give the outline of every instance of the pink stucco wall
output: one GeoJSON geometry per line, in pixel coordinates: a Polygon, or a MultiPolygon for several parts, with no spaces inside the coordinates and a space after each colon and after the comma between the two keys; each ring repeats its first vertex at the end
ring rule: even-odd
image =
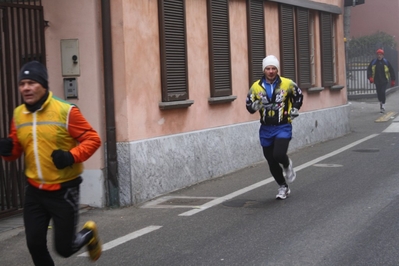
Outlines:
{"type": "MultiPolygon", "coordinates": [[[[57,96],[61,98],[65,98],[64,94],[61,58],[61,39],[79,39],[79,52],[80,76],[77,77],[79,98],[67,100],[78,106],[83,114],[93,127],[101,136],[104,143],[105,141],[104,126],[104,102],[103,95],[102,62],[101,33],[100,8],[98,1],[94,0],[71,0],[67,1],[61,0],[41,0],[44,7],[44,19],[49,21],[49,27],[45,29],[46,55],[50,90],[57,96]]],[[[86,169],[100,168],[103,163],[103,148],[101,147],[85,164],[86,169]]]]}
{"type": "MultiPolygon", "coordinates": [[[[207,102],[210,96],[206,0],[186,0],[189,96],[195,103],[187,109],[161,110],[158,105],[161,100],[161,79],[158,16],[158,0],[111,0],[113,56],[116,130],[118,142],[135,141],[162,136],[212,128],[258,120],[258,116],[250,115],[245,108],[245,99],[248,88],[248,70],[246,8],[246,0],[230,0],[230,10],[232,81],[233,95],[238,97],[233,103],[211,105],[207,102]]],[[[49,69],[51,90],[58,96],[63,97],[60,43],[60,39],[79,39],[81,75],[78,77],[79,99],[69,101],[76,103],[96,130],[98,130],[105,141],[105,131],[102,54],[101,13],[99,1],[91,0],[42,0],[45,12],[45,19],[50,21],[50,27],[46,29],[47,63],[49,69]]],[[[334,92],[327,89],[319,93],[309,94],[305,91],[303,112],[346,104],[346,89],[334,92]]],[[[277,4],[265,1],[266,53],[279,55],[279,40],[277,4]]],[[[337,27],[337,43],[338,84],[345,85],[344,70],[343,17],[339,15],[337,27]]],[[[321,87],[320,55],[316,52],[317,85],[321,87]]],[[[94,157],[88,161],[88,166],[95,161],[103,161],[102,152],[97,152],[94,157]]],[[[341,4],[340,0],[319,0],[329,4],[341,4]]],[[[319,32],[315,29],[317,41],[319,32]]],[[[320,44],[316,43],[316,51],[320,44]]]]}
{"type": "MultiPolygon", "coordinates": [[[[209,105],[208,100],[210,95],[206,5],[206,1],[194,0],[186,0],[187,23],[189,90],[190,100],[194,101],[193,105],[187,109],[165,110],[159,109],[158,104],[161,100],[161,89],[159,51],[158,18],[158,0],[143,0],[129,1],[118,0],[112,1],[114,57],[119,59],[114,63],[116,82],[115,91],[118,101],[116,112],[118,141],[132,141],[167,135],[217,127],[257,120],[258,118],[249,114],[246,110],[244,105],[246,94],[248,90],[248,72],[246,18],[246,0],[231,0],[229,5],[231,34],[232,85],[233,95],[237,96],[236,100],[230,104],[209,105]]],[[[305,90],[305,101],[302,111],[308,111],[346,104],[346,89],[334,93],[328,90],[308,96],[305,90]]],[[[267,53],[279,54],[279,40],[277,4],[265,2],[265,16],[267,53]]],[[[343,68],[344,62],[339,59],[338,76],[339,84],[345,85],[343,68]]],[[[343,16],[339,16],[337,28],[337,39],[343,39],[343,16]]],[[[343,56],[343,42],[337,41],[338,58],[343,56]]],[[[321,70],[317,67],[317,86],[321,86],[321,70]]],[[[316,61],[316,67],[321,64],[316,61]]],[[[324,1],[332,5],[331,1],[324,1]]]]}

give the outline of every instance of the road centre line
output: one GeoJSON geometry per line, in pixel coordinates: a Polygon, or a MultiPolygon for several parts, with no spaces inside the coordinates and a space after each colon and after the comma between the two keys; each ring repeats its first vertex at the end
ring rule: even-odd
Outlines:
{"type": "MultiPolygon", "coordinates": [[[[102,245],[102,251],[105,251],[127,242],[134,239],[151,232],[159,229],[163,226],[161,226],[152,225],[139,230],[138,230],[116,239],[106,243],[102,245]]],[[[88,252],[85,252],[79,255],[77,256],[79,257],[87,257],[89,256],[88,252]]]]}
{"type": "MultiPolygon", "coordinates": [[[[197,209],[190,210],[186,212],[179,214],[179,216],[191,216],[221,203],[235,197],[272,182],[274,181],[274,177],[270,177],[264,180],[229,194],[222,197],[217,198],[202,205],[197,209]]],[[[294,168],[296,172],[326,159],[330,157],[334,156],[355,146],[363,142],[375,137],[380,134],[373,134],[354,142],[334,151],[323,156],[317,158],[294,168]]]]}

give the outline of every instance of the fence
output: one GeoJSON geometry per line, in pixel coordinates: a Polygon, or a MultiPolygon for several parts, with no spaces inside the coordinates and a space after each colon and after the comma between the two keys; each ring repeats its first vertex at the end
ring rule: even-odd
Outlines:
{"type": "MultiPolygon", "coordinates": [[[[4,137],[8,136],[10,123],[13,113],[13,109],[22,102],[21,98],[18,91],[17,77],[20,67],[25,63],[32,60],[37,60],[45,62],[44,27],[43,8],[40,0],[32,0],[28,1],[16,0],[0,0],[0,123],[1,127],[0,132],[0,137],[4,137]]],[[[0,219],[21,212],[23,207],[25,180],[23,159],[21,158],[13,162],[0,161],[0,219]]]]}

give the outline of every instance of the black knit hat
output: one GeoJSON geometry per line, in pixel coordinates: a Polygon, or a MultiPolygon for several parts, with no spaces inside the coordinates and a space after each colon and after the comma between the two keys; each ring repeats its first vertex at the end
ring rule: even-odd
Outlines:
{"type": "Polygon", "coordinates": [[[48,89],[48,75],[46,67],[41,63],[37,61],[30,61],[23,66],[19,74],[18,81],[19,82],[24,79],[30,79],[35,81],[42,85],[44,88],[48,89]]]}

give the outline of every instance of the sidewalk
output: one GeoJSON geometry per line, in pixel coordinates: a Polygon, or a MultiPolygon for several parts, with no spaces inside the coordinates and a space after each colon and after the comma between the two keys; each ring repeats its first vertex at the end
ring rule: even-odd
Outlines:
{"type": "Polygon", "coordinates": [[[24,231],[23,219],[22,214],[18,214],[18,215],[13,216],[3,219],[0,220],[0,241],[2,241],[18,234],[24,231]]]}
{"type": "MultiPolygon", "coordinates": [[[[20,234],[24,234],[24,230],[23,213],[16,215],[2,219],[0,219],[0,241],[3,241],[12,237],[20,234]]],[[[87,205],[80,205],[80,209],[79,213],[83,213],[89,210],[91,208],[87,205]]]]}

